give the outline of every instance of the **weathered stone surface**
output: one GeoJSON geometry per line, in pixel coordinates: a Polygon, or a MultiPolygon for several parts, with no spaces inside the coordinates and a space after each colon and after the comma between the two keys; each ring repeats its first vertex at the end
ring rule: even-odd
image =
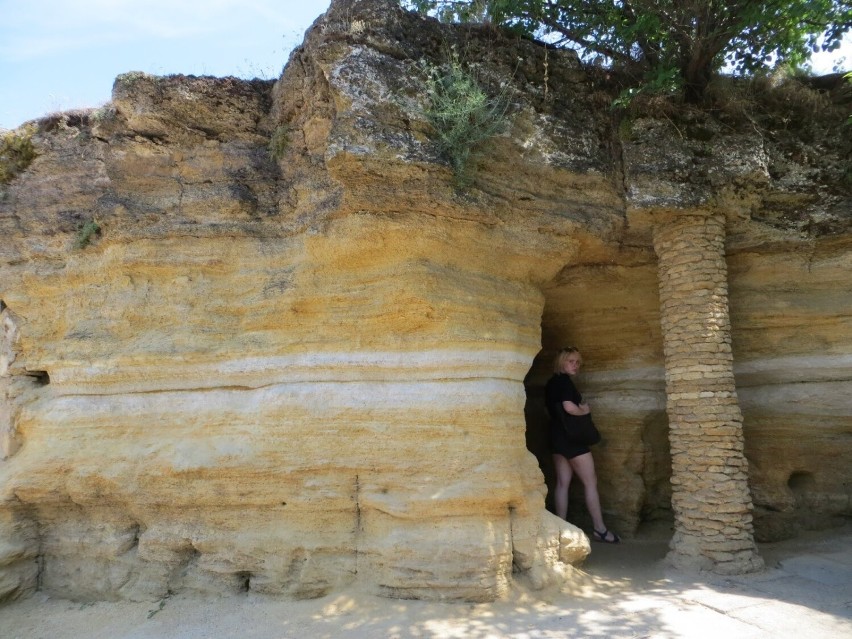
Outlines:
{"type": "Polygon", "coordinates": [[[661,222],[654,230],[654,245],[659,261],[658,268],[666,375],[667,400],[672,458],[672,506],[675,517],[675,533],[668,558],[677,566],[707,568],[725,574],[734,574],[763,568],[753,538],[752,504],[743,449],[742,414],[736,401],[728,306],[727,266],[725,259],[725,219],[722,215],[698,216],[683,215],[661,222]],[[736,554],[718,551],[731,549],[744,551],[736,554]],[[724,529],[728,531],[724,536],[716,534],[724,529]]]}
{"type": "MultiPolygon", "coordinates": [[[[745,446],[760,527],[761,507],[823,518],[849,514],[848,470],[839,462],[849,411],[834,395],[849,370],[848,237],[837,224],[814,240],[762,222],[762,195],[792,192],[792,182],[773,181],[759,139],[736,135],[737,163],[725,169],[726,139],[720,138],[695,174],[703,189],[678,192],[677,148],[652,185],[653,162],[637,170],[643,141],[617,162],[609,114],[573,54],[549,52],[546,82],[544,48],[477,28],[461,31],[417,18],[379,0],[339,1],[315,25],[277,83],[130,74],[117,78],[113,102],[97,113],[72,113],[39,123],[36,161],[4,190],[0,205],[0,295],[4,325],[0,359],[0,597],[16,597],[37,587],[76,599],[154,598],[173,590],[232,593],[248,589],[293,597],[316,597],[350,583],[394,597],[484,600],[502,596],[516,579],[540,588],[565,578],[590,549],[585,535],[544,511],[547,467],[540,393],[554,348],[573,342],[582,348],[590,370],[581,381],[606,440],[595,452],[607,521],[628,535],[645,518],[665,516],[671,501],[669,445],[657,270],[643,207],[730,207],[731,343],[722,342],[742,386],[745,441],[731,441],[724,416],[711,420],[715,449],[695,472],[745,477],[727,450],[745,446]],[[436,59],[447,39],[467,43],[493,87],[512,78],[513,125],[482,157],[471,192],[458,195],[426,125],[416,62],[436,59]],[[798,446],[803,421],[826,434],[777,466],[778,431],[798,446]],[[775,396],[798,384],[784,358],[806,371],[811,396],[785,395],[798,411],[780,411],[775,396]],[[77,228],[94,219],[101,229],[88,246],[74,249],[77,228]],[[267,147],[275,134],[288,142],[276,158],[267,147]],[[655,192],[681,193],[664,203],[655,192]]],[[[722,518],[707,536],[718,561],[736,563],[741,548],[724,545],[731,526],[722,518]]],[[[725,407],[728,390],[686,388],[671,395],[685,405],[705,407],[708,391],[725,407]]],[[[684,380],[715,378],[720,368],[704,361],[669,370],[684,380]]],[[[810,198],[808,216],[834,215],[846,198],[810,198]]],[[[679,276],[688,281],[695,265],[686,261],[679,276]]],[[[795,181],[796,192],[819,182],[795,181]]]]}
{"type": "MultiPolygon", "coordinates": [[[[3,209],[12,230],[5,241],[3,303],[18,319],[12,344],[22,371],[49,371],[49,382],[25,397],[7,393],[7,433],[23,444],[1,469],[5,507],[21,509],[41,533],[26,546],[41,563],[41,586],[50,592],[81,599],[160,597],[170,589],[231,592],[248,589],[299,597],[318,596],[349,582],[392,596],[484,600],[504,595],[516,570],[538,588],[559,579],[590,551],[583,535],[571,535],[543,509],[544,484],[523,439],[523,378],[538,347],[542,284],[590,233],[576,232],[604,197],[617,201],[605,175],[588,175],[593,188],[575,190],[581,212],[566,211],[564,201],[526,199],[526,225],[510,224],[518,195],[502,186],[475,202],[456,197],[432,151],[417,141],[407,162],[359,145],[392,138],[402,107],[373,113],[356,99],[385,91],[377,84],[367,94],[352,82],[367,75],[384,84],[408,80],[413,63],[337,35],[333,11],[296,55],[279,87],[302,84],[309,66],[322,75],[326,93],[302,93],[228,79],[119,77],[112,105],[104,113],[50,123],[35,139],[41,155],[11,189],[3,209]],[[269,134],[285,120],[295,141],[290,154],[275,162],[266,149],[269,134]],[[85,249],[72,249],[76,223],[93,219],[101,226],[99,236],[85,249]],[[70,175],[67,158],[76,153],[90,159],[70,175]],[[68,186],[47,192],[60,179],[68,186]],[[435,195],[425,200],[413,187],[435,195]]],[[[587,180],[564,168],[552,167],[551,190],[587,180]]],[[[614,211],[590,223],[601,234],[618,219],[614,211]]],[[[529,133],[556,147],[537,130],[529,133]]]]}
{"type": "Polygon", "coordinates": [[[755,518],[757,538],[769,540],[794,536],[799,529],[825,526],[850,514],[850,501],[847,459],[852,452],[849,433],[852,428],[852,405],[846,389],[852,376],[852,360],[848,348],[852,334],[849,287],[852,252],[849,242],[833,240],[807,246],[807,250],[781,254],[763,251],[735,253],[729,257],[732,281],[739,283],[731,289],[733,349],[737,362],[735,369],[744,417],[745,446],[750,463],[750,478],[756,507],[755,518]]]}
{"type": "MultiPolygon", "coordinates": [[[[838,481],[847,481],[848,471],[834,464],[847,453],[843,433],[850,426],[845,394],[837,391],[849,377],[849,238],[838,232],[852,222],[852,209],[843,176],[849,153],[810,131],[812,147],[787,132],[750,133],[728,138],[717,123],[688,120],[677,125],[642,119],[622,128],[628,211],[627,245],[648,246],[654,216],[705,215],[712,209],[727,214],[731,332],[737,388],[743,401],[745,444],[749,462],[758,540],[770,540],[794,534],[797,528],[830,525],[837,517],[849,517],[849,493],[838,481]],[[800,435],[774,427],[787,421],[820,434],[803,442],[800,435]],[[801,412],[804,407],[820,416],[781,416],[781,411],[801,412]],[[828,460],[824,472],[815,471],[817,458],[828,460]],[[787,397],[802,397],[795,410],[787,397]],[[784,164],[784,176],[777,180],[777,166],[784,164]],[[796,501],[788,481],[801,496],[796,501]],[[820,487],[832,486],[818,498],[820,487]],[[690,131],[701,126],[701,136],[690,131]],[[809,471],[794,471],[795,464],[809,471]]],[[[675,293],[659,307],[655,296],[653,259],[637,260],[623,245],[588,268],[570,264],[548,288],[542,328],[544,349],[529,377],[528,440],[549,480],[551,474],[537,392],[548,375],[552,353],[565,344],[577,344],[584,350],[587,371],[579,382],[598,409],[595,413],[605,437],[596,454],[606,518],[631,531],[641,519],[665,516],[671,494],[664,393],[659,312],[682,306],[685,298],[675,293]],[[627,415],[608,405],[610,398],[626,395],[627,415]],[[633,452],[630,459],[612,449],[613,445],[633,452]]],[[[701,406],[701,414],[683,416],[684,422],[705,422],[714,409],[704,405],[710,396],[719,401],[725,393],[715,380],[712,390],[669,393],[669,399],[701,406]]],[[[705,364],[669,368],[680,379],[708,383],[715,366],[705,364]]],[[[695,273],[698,260],[679,260],[683,272],[670,278],[673,283],[700,283],[695,273]]],[[[683,353],[705,349],[708,355],[726,349],[723,341],[719,346],[691,345],[683,353]]],[[[689,334],[689,325],[668,325],[671,334],[689,334]]],[[[577,522],[585,519],[581,507],[570,512],[577,522]]],[[[721,421],[713,429],[721,435],[727,428],[721,421]]]]}

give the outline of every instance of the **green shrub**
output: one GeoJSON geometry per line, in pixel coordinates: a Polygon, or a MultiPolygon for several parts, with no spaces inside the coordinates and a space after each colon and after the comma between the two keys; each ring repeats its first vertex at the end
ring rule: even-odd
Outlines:
{"type": "Polygon", "coordinates": [[[509,101],[505,92],[495,97],[488,95],[472,72],[463,66],[457,54],[453,52],[448,62],[440,66],[424,64],[423,69],[426,75],[426,89],[428,101],[424,114],[435,132],[435,137],[441,153],[451,166],[457,187],[464,189],[473,179],[471,167],[472,162],[482,151],[484,142],[506,130],[509,123],[508,111],[509,101]]]}
{"type": "Polygon", "coordinates": [[[8,184],[17,174],[26,169],[37,155],[32,142],[33,129],[29,127],[22,129],[3,133],[0,139],[0,184],[8,184]]]}
{"type": "Polygon", "coordinates": [[[117,111],[115,107],[109,104],[96,109],[91,115],[92,121],[97,124],[104,124],[115,120],[117,116],[117,111]]]}
{"type": "Polygon", "coordinates": [[[94,236],[100,233],[101,228],[97,221],[93,219],[81,225],[79,229],[73,246],[77,249],[83,249],[89,244],[94,236]]]}
{"type": "Polygon", "coordinates": [[[270,137],[268,148],[270,155],[276,160],[280,160],[283,156],[290,143],[289,135],[287,127],[283,125],[278,125],[270,137]]]}
{"type": "Polygon", "coordinates": [[[636,87],[629,87],[622,90],[612,103],[613,108],[627,109],[641,97],[652,99],[662,97],[672,98],[679,95],[683,91],[682,80],[677,69],[656,69],[653,73],[649,73],[642,84],[636,87]]]}

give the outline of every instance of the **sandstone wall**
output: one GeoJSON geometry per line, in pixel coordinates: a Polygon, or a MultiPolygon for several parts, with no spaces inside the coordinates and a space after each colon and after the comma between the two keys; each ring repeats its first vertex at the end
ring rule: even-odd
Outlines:
{"type": "MultiPolygon", "coordinates": [[[[744,418],[744,433],[755,512],[756,533],[759,540],[775,540],[797,534],[796,530],[834,525],[850,515],[848,460],[852,414],[845,389],[849,379],[850,352],[849,240],[825,239],[757,250],[732,250],[728,256],[731,317],[737,389],[744,418]]],[[[586,361],[577,384],[595,407],[595,419],[605,439],[595,452],[605,514],[621,530],[632,531],[644,521],[670,517],[670,463],[655,265],[646,254],[647,263],[567,267],[547,288],[542,325],[542,351],[528,377],[528,446],[535,452],[549,484],[553,481],[546,441],[546,420],[541,398],[542,387],[550,373],[552,355],[563,345],[579,345],[586,361]]],[[[573,493],[570,520],[586,524],[581,492],[573,493]]]]}
{"type": "MultiPolygon", "coordinates": [[[[680,209],[720,208],[728,212],[728,283],[735,379],[742,411],[757,540],[768,541],[789,537],[801,529],[834,525],[850,517],[849,475],[841,460],[848,456],[851,411],[843,388],[849,380],[850,328],[849,226],[852,221],[852,206],[842,184],[846,147],[831,148],[819,135],[819,125],[807,130],[821,156],[787,134],[713,136],[718,123],[688,122],[677,131],[662,121],[633,120],[629,137],[622,141],[627,179],[628,224],[622,245],[591,266],[570,265],[547,287],[542,327],[543,348],[528,378],[528,440],[551,486],[553,480],[545,438],[546,423],[539,397],[553,354],[564,344],[581,346],[586,360],[579,384],[594,403],[604,439],[596,454],[605,514],[629,532],[646,520],[670,516],[670,464],[655,261],[647,247],[654,214],[665,218],[680,209]],[[816,190],[814,180],[826,180],[816,190]],[[701,132],[690,136],[690,126],[701,132]]],[[[585,522],[581,492],[576,492],[569,520],[585,522]]]]}
{"type": "MultiPolygon", "coordinates": [[[[665,516],[671,499],[655,257],[641,224],[625,216],[625,169],[614,147],[608,112],[573,56],[502,38],[487,29],[456,32],[391,8],[386,0],[337,1],[294,53],[278,83],[129,74],[117,78],[112,103],[98,112],[65,114],[38,123],[37,160],[0,197],[0,297],[4,331],[0,349],[0,598],[42,590],[77,599],[150,598],[181,590],[318,596],[349,583],[387,596],[484,600],[503,595],[515,579],[540,587],[564,577],[590,550],[585,535],[544,511],[548,465],[539,397],[553,350],[569,342],[582,347],[588,368],[581,381],[605,438],[596,455],[607,521],[628,534],[647,518],[665,516]],[[425,125],[418,59],[437,59],[447,38],[460,38],[488,69],[487,82],[513,77],[513,127],[481,159],[474,189],[459,195],[425,125]],[[101,229],[88,246],[75,248],[78,227],[94,219],[101,229]],[[284,142],[275,157],[267,148],[271,137],[284,142]]],[[[728,248],[734,349],[755,502],[767,511],[763,530],[789,533],[802,521],[849,515],[848,471],[841,463],[851,413],[837,391],[849,374],[848,234],[802,240],[752,220],[747,211],[728,248]],[[822,433],[803,447],[797,435],[805,421],[822,433]]]]}
{"type": "Polygon", "coordinates": [[[826,240],[783,253],[746,252],[731,254],[733,346],[737,362],[737,381],[745,422],[746,451],[750,462],[758,538],[770,540],[792,536],[800,529],[818,528],[845,520],[852,510],[847,461],[852,453],[852,406],[847,389],[852,371],[852,312],[850,286],[852,247],[848,241],[826,240]]]}
{"type": "MultiPolygon", "coordinates": [[[[512,167],[496,165],[493,192],[472,201],[456,195],[434,152],[401,118],[404,106],[371,110],[388,83],[409,82],[414,63],[352,41],[333,14],[318,24],[305,49],[296,52],[274,93],[268,83],[128,74],[117,79],[112,104],[99,113],[64,116],[42,123],[35,141],[40,156],[9,189],[3,205],[3,304],[16,319],[12,383],[42,371],[36,391],[7,395],[9,452],[2,471],[4,595],[13,596],[37,586],[56,595],[79,599],[148,598],[179,590],[281,593],[296,597],[318,596],[349,583],[389,596],[486,600],[505,594],[514,576],[540,587],[562,576],[590,550],[584,535],[546,512],[540,471],[524,444],[524,377],[538,348],[543,284],[585,242],[614,224],[615,213],[589,219],[603,197],[616,199],[600,171],[579,178],[566,168],[554,168],[541,187],[554,193],[572,183],[577,210],[566,214],[563,202],[525,198],[500,182],[512,167]],[[89,246],[74,249],[74,229],[90,219],[101,227],[89,246]],[[266,142],[283,126],[291,146],[276,160],[266,142]],[[378,85],[363,93],[362,78],[378,85]]],[[[531,123],[529,133],[548,141],[548,131],[531,123]]],[[[603,165],[594,153],[584,163],[603,165]]]]}

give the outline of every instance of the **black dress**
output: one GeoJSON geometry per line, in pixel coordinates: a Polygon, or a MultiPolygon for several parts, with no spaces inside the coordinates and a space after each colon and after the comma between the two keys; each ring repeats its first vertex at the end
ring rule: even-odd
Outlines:
{"type": "MultiPolygon", "coordinates": [[[[560,373],[553,376],[547,383],[545,387],[545,402],[550,418],[550,440],[552,453],[561,455],[568,459],[590,452],[590,447],[583,445],[577,445],[569,442],[567,434],[563,426],[560,413],[565,412],[561,402],[569,401],[579,406],[582,402],[582,397],[568,374],[560,373]]],[[[569,415],[569,419],[574,416],[569,415]]]]}

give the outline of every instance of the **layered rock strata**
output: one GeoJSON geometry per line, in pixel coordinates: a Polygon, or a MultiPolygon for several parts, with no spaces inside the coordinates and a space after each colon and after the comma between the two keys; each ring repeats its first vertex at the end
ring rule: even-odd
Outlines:
{"type": "MultiPolygon", "coordinates": [[[[381,96],[397,91],[416,63],[351,38],[373,20],[386,26],[382,3],[362,3],[362,26],[340,23],[334,11],[316,26],[305,48],[296,52],[274,93],[268,83],[127,74],[117,80],[112,104],[100,112],[45,121],[35,141],[41,155],[11,187],[4,208],[4,303],[17,318],[15,363],[25,372],[45,371],[45,382],[32,394],[6,395],[12,414],[6,437],[21,447],[2,464],[2,502],[7,516],[4,595],[13,596],[33,588],[34,565],[42,590],[77,599],[149,598],[180,590],[275,593],[310,598],[354,582],[366,590],[395,597],[486,600],[504,595],[514,578],[539,587],[561,580],[590,550],[585,535],[546,512],[540,472],[524,444],[523,379],[538,348],[543,284],[582,241],[593,241],[586,224],[605,179],[592,170],[574,198],[577,212],[565,215],[564,202],[524,199],[502,186],[479,200],[458,197],[431,147],[406,125],[402,107],[378,109],[381,96]],[[73,228],[90,219],[101,229],[88,246],[74,249],[73,228]],[[283,127],[290,142],[276,161],[267,150],[268,139],[283,127]],[[520,212],[530,223],[512,223],[520,212]]],[[[551,191],[577,179],[566,168],[552,171],[551,191]]],[[[590,223],[599,230],[611,225],[606,215],[590,223]]],[[[603,165],[595,154],[581,161],[603,165]]]]}
{"type": "Polygon", "coordinates": [[[0,204],[0,296],[4,325],[0,421],[0,597],[15,597],[35,589],[82,600],[161,597],[171,591],[260,592],[312,598],[349,584],[386,596],[478,600],[501,597],[516,580],[540,587],[565,579],[590,550],[586,535],[545,512],[545,483],[531,447],[548,477],[540,392],[552,350],[572,341],[582,347],[590,371],[581,381],[606,440],[595,453],[607,519],[626,534],[671,507],[663,345],[651,227],[658,212],[710,209],[727,217],[734,369],[743,400],[745,442],[759,522],[776,527],[778,511],[849,515],[848,468],[816,461],[842,449],[850,414],[834,391],[848,375],[849,313],[838,296],[848,289],[849,236],[841,220],[848,193],[825,195],[799,155],[786,156],[783,177],[772,177],[764,139],[702,128],[700,138],[665,137],[665,122],[635,121],[630,141],[616,139],[603,95],[570,52],[555,52],[481,28],[455,29],[405,13],[388,0],[340,0],[315,24],[277,82],[127,74],[117,79],[111,104],[96,112],[63,114],[38,123],[35,162],[5,188],[0,204]],[[512,125],[479,160],[472,190],[459,194],[426,122],[420,60],[438,61],[445,43],[454,42],[481,61],[483,85],[511,87],[512,125]],[[774,466],[778,431],[790,439],[805,420],[824,436],[774,466]],[[783,355],[810,366],[803,395],[776,346],[807,321],[815,330],[783,355]],[[780,228],[776,203],[813,188],[798,229],[780,228]],[[801,286],[785,285],[773,268],[779,261],[801,286]],[[89,221],[101,229],[85,243],[77,231],[89,221]],[[826,234],[801,236],[807,218],[826,234]],[[792,408],[778,421],[778,392],[792,408]]]}

